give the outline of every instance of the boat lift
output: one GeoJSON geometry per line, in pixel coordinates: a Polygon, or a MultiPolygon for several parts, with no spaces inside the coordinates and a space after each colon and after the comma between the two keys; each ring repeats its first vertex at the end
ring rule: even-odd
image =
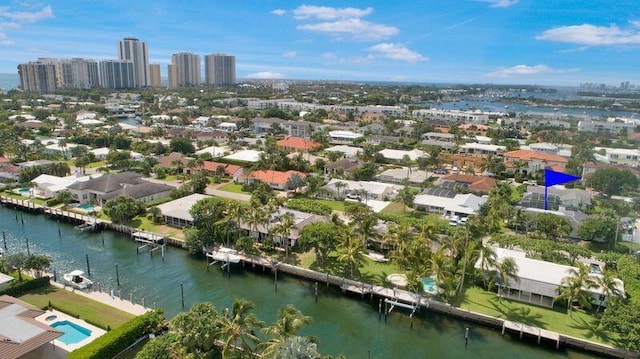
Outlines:
{"type": "Polygon", "coordinates": [[[408,304],[400,302],[386,298],[384,301],[385,301],[385,307],[390,304],[390,306],[386,311],[386,315],[387,315],[396,307],[398,307],[411,310],[410,317],[411,319],[415,313],[418,309],[418,305],[416,304],[408,304]]]}
{"type": "Polygon", "coordinates": [[[131,233],[132,238],[137,242],[143,244],[136,247],[136,251],[138,254],[140,250],[149,247],[150,249],[149,251],[152,256],[154,250],[160,249],[162,258],[164,261],[164,249],[165,245],[164,236],[154,233],[142,231],[137,231],[131,233]]]}

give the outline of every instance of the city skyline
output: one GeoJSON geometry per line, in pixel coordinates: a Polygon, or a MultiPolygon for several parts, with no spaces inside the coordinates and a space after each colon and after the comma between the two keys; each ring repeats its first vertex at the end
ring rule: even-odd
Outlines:
{"type": "Polygon", "coordinates": [[[640,16],[631,1],[616,2],[616,7],[605,1],[592,1],[587,8],[583,2],[570,0],[557,4],[542,3],[531,0],[475,0],[452,2],[442,0],[428,3],[363,1],[335,2],[321,6],[310,2],[251,1],[239,3],[203,3],[196,7],[185,7],[170,1],[139,2],[99,1],[80,5],[57,1],[42,3],[11,2],[0,8],[0,73],[17,73],[17,65],[40,58],[89,58],[97,60],[118,58],[117,42],[127,37],[136,37],[148,45],[149,63],[158,63],[165,78],[172,54],[186,52],[202,55],[224,53],[236,56],[237,77],[241,78],[478,83],[520,83],[550,85],[575,85],[585,82],[617,84],[623,81],[640,82],[640,16]]]}

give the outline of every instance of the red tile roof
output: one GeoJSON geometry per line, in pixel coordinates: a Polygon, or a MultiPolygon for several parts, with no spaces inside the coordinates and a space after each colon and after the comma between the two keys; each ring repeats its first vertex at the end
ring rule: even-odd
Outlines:
{"type": "Polygon", "coordinates": [[[460,173],[456,173],[454,174],[450,174],[443,177],[442,178],[443,181],[449,181],[456,182],[465,183],[469,184],[469,189],[473,191],[484,192],[488,192],[495,186],[496,180],[490,177],[484,176],[469,175],[460,173]]]}
{"type": "Polygon", "coordinates": [[[219,167],[221,166],[224,168],[225,174],[229,176],[233,176],[236,172],[243,168],[242,166],[211,161],[204,161],[203,164],[203,169],[210,172],[216,172],[219,167]]]}
{"type": "Polygon", "coordinates": [[[547,167],[547,169],[552,170],[550,171],[560,172],[564,173],[565,172],[565,168],[561,166],[555,165],[547,167]]]}
{"type": "Polygon", "coordinates": [[[279,140],[276,142],[278,146],[288,148],[299,150],[303,150],[307,151],[321,146],[321,144],[317,142],[308,139],[297,137],[289,137],[283,140],[279,140]]]}
{"type": "Polygon", "coordinates": [[[508,152],[503,155],[506,158],[513,158],[526,161],[533,160],[537,160],[549,162],[568,163],[568,159],[559,155],[547,154],[536,151],[530,150],[520,150],[522,149],[508,152]]]}
{"type": "Polygon", "coordinates": [[[252,172],[248,177],[249,179],[258,180],[262,182],[280,185],[284,186],[290,177],[294,174],[298,174],[303,179],[307,177],[307,174],[302,172],[290,170],[285,172],[280,171],[266,170],[252,172]]]}

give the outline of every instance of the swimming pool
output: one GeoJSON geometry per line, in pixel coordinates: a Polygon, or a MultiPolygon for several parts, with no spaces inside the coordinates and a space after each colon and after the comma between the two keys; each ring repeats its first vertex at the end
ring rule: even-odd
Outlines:
{"type": "Polygon", "coordinates": [[[22,188],[18,189],[19,194],[23,196],[29,197],[30,195],[30,189],[28,188],[22,188]]]}
{"type": "Polygon", "coordinates": [[[66,320],[53,323],[50,326],[65,333],[60,337],[56,339],[67,345],[79,343],[87,338],[91,336],[91,330],[85,328],[79,325],[66,320]]]}
{"type": "Polygon", "coordinates": [[[89,212],[94,210],[94,206],[93,205],[89,203],[84,203],[86,204],[81,204],[76,207],[79,208],[89,212]]]}
{"type": "Polygon", "coordinates": [[[436,284],[435,280],[432,278],[426,277],[428,278],[422,278],[421,281],[423,285],[424,291],[428,294],[430,294],[435,295],[439,293],[439,289],[436,284]]]}

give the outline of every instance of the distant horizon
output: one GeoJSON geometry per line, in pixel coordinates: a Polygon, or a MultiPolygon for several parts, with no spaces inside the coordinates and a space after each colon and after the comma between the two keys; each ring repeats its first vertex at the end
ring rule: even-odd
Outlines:
{"type": "Polygon", "coordinates": [[[441,83],[538,84],[542,86],[576,86],[582,83],[603,83],[616,86],[623,82],[640,83],[640,18],[636,2],[593,0],[586,7],[583,1],[541,2],[533,0],[435,0],[427,2],[400,0],[393,2],[355,0],[323,2],[323,6],[305,1],[248,0],[240,2],[203,2],[195,6],[168,0],[149,1],[99,0],[84,4],[60,0],[48,0],[41,2],[11,0],[2,6],[0,17],[0,73],[13,73],[18,65],[42,57],[66,58],[77,57],[99,60],[117,58],[117,43],[125,37],[134,37],[148,44],[150,63],[159,63],[164,76],[173,53],[188,52],[197,54],[224,53],[236,56],[237,78],[290,79],[441,83]]]}

